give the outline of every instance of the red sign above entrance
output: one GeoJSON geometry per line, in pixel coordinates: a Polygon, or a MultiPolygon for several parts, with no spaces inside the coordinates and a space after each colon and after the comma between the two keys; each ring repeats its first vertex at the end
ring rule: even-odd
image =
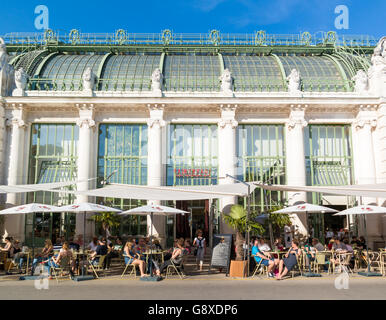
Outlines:
{"type": "Polygon", "coordinates": [[[197,168],[193,169],[174,169],[174,173],[176,177],[180,177],[199,178],[206,178],[211,176],[211,169],[204,169],[197,168]]]}

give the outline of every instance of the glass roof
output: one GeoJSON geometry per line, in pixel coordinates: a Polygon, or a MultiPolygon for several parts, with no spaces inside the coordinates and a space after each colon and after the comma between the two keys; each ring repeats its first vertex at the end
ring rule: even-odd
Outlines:
{"type": "Polygon", "coordinates": [[[221,73],[220,61],[218,56],[202,55],[167,55],[165,57],[163,75],[164,73],[164,90],[169,91],[219,91],[220,85],[219,77],[221,73]]]}
{"type": "Polygon", "coordinates": [[[116,55],[110,56],[105,64],[99,84],[99,90],[109,91],[116,90],[130,91],[135,90],[135,91],[140,90],[149,91],[151,88],[151,76],[154,70],[159,67],[161,54],[153,55],[136,55],[132,54],[130,55],[116,55]]]}
{"type": "Polygon", "coordinates": [[[336,64],[330,58],[321,56],[279,56],[287,76],[289,75],[292,69],[298,69],[303,85],[303,91],[345,91],[345,85],[344,80],[336,64]]]}
{"type": "MultiPolygon", "coordinates": [[[[82,90],[82,75],[86,67],[91,67],[95,75],[101,72],[95,90],[104,91],[149,91],[151,87],[151,75],[156,68],[160,67],[161,61],[161,52],[146,53],[108,54],[57,54],[50,57],[47,61],[40,56],[28,71],[30,78],[28,88],[40,90],[82,90]],[[41,70],[38,77],[34,77],[33,71],[38,69],[36,64],[40,64],[41,70]]],[[[300,73],[304,91],[329,91],[333,92],[350,90],[346,78],[351,79],[350,70],[343,61],[349,62],[344,55],[325,56],[281,55],[276,56],[242,55],[222,54],[224,68],[229,68],[232,74],[234,82],[234,92],[270,92],[287,91],[287,85],[285,79],[295,67],[300,73]]],[[[173,53],[165,54],[163,64],[163,74],[164,78],[163,91],[216,92],[220,91],[221,56],[211,53],[205,54],[191,53],[173,53]]]]}
{"type": "Polygon", "coordinates": [[[286,91],[286,87],[283,81],[283,78],[278,64],[273,56],[223,56],[225,68],[228,68],[231,72],[234,79],[234,90],[237,91],[286,91]]]}
{"type": "Polygon", "coordinates": [[[42,70],[39,76],[45,86],[49,85],[49,88],[60,90],[80,90],[82,85],[82,75],[87,67],[91,67],[94,73],[97,74],[103,55],[62,55],[55,56],[49,60],[42,70]]]}

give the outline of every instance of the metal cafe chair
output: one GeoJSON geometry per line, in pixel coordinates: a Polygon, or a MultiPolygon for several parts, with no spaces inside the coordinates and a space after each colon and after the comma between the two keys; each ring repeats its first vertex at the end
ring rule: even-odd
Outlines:
{"type": "Polygon", "coordinates": [[[59,262],[59,267],[55,267],[51,266],[50,269],[52,272],[57,282],[58,284],[59,282],[59,277],[64,277],[64,272],[68,272],[68,276],[70,279],[71,262],[72,258],[68,256],[64,257],[62,257],[59,262]]]}
{"type": "Polygon", "coordinates": [[[104,262],[106,255],[96,255],[94,260],[89,259],[89,264],[92,270],[96,277],[96,278],[100,278],[99,277],[97,272],[102,271],[105,277],[105,271],[103,267],[104,262]],[[97,260],[98,259],[97,265],[96,263],[95,265],[95,260],[97,260]]]}
{"type": "MultiPolygon", "coordinates": [[[[267,267],[263,265],[262,264],[263,259],[261,259],[259,263],[257,263],[252,274],[252,278],[253,277],[257,274],[260,275],[266,274],[267,278],[268,276],[268,267],[267,267]]],[[[253,258],[256,256],[252,255],[253,258]]]]}
{"type": "MultiPolygon", "coordinates": [[[[136,265],[135,265],[131,263],[127,263],[125,267],[123,272],[121,276],[121,279],[125,274],[127,270],[128,272],[128,269],[131,269],[130,274],[129,272],[129,276],[133,274],[135,279],[137,277],[136,272],[136,265]]],[[[128,256],[124,255],[123,254],[123,258],[128,256]]]]}
{"type": "Polygon", "coordinates": [[[180,264],[178,265],[176,265],[171,259],[171,264],[167,266],[166,273],[166,278],[168,278],[168,276],[172,275],[173,271],[175,271],[178,276],[182,279],[186,278],[186,276],[183,270],[184,266],[185,263],[188,256],[189,255],[184,255],[180,264]]]}

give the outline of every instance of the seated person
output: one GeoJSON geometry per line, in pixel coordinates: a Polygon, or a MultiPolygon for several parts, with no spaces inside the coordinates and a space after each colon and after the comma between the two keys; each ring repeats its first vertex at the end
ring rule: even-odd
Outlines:
{"type": "Polygon", "coordinates": [[[259,242],[259,243],[258,247],[260,251],[266,252],[267,251],[271,251],[271,249],[267,243],[266,244],[265,239],[261,238],[259,242]]]}
{"type": "Polygon", "coordinates": [[[0,247],[0,251],[7,252],[7,258],[12,258],[13,254],[13,245],[10,237],[6,237],[5,240],[5,244],[4,248],[0,247]]]}
{"type": "Polygon", "coordinates": [[[363,236],[361,236],[360,235],[359,240],[358,248],[362,250],[366,250],[367,249],[366,242],[363,236]]]}
{"type": "Polygon", "coordinates": [[[184,244],[184,240],[182,239],[178,239],[176,245],[176,246],[173,250],[172,254],[169,260],[167,260],[163,263],[159,269],[156,269],[156,275],[159,276],[167,269],[167,267],[173,263],[177,266],[180,266],[182,262],[183,257],[185,253],[184,244]]]}
{"type": "Polygon", "coordinates": [[[119,251],[117,250],[122,250],[123,246],[123,243],[121,238],[119,237],[117,237],[115,241],[114,250],[119,251]]]}
{"type": "Polygon", "coordinates": [[[317,238],[313,238],[312,241],[312,247],[315,248],[316,251],[324,251],[325,248],[324,247],[319,241],[317,238]]]}
{"type": "Polygon", "coordinates": [[[76,242],[72,239],[74,238],[70,238],[69,241],[69,248],[74,250],[79,251],[80,247],[80,245],[76,242]]]}
{"type": "Polygon", "coordinates": [[[130,264],[136,265],[139,266],[139,269],[142,277],[146,276],[145,271],[144,273],[145,267],[145,261],[141,260],[140,257],[136,251],[135,247],[132,242],[127,241],[124,247],[123,251],[125,263],[125,265],[130,264]]]}
{"type": "Polygon", "coordinates": [[[161,251],[163,251],[163,249],[161,245],[159,240],[157,239],[153,239],[153,243],[154,249],[161,251]]]}
{"type": "Polygon", "coordinates": [[[282,279],[286,274],[292,270],[295,265],[297,265],[297,258],[301,255],[301,251],[298,246],[299,244],[298,240],[293,240],[291,244],[291,247],[282,260],[280,260],[279,265],[279,272],[277,275],[277,280],[282,280],[282,279]]]}
{"type": "Polygon", "coordinates": [[[315,259],[315,255],[316,251],[315,249],[310,242],[309,242],[304,245],[304,251],[306,254],[306,266],[308,267],[310,266],[310,262],[313,262],[315,259]]]}
{"type": "Polygon", "coordinates": [[[335,241],[333,245],[332,246],[332,250],[337,251],[345,251],[347,250],[345,244],[340,241],[340,239],[335,239],[335,241]]]}
{"type": "Polygon", "coordinates": [[[186,239],[184,243],[185,250],[187,251],[187,254],[191,254],[192,249],[190,248],[192,248],[191,243],[189,239],[186,239]]]}
{"type": "Polygon", "coordinates": [[[80,233],[77,237],[76,241],[74,242],[80,246],[83,246],[83,235],[81,234],[80,233]]]}
{"type": "Polygon", "coordinates": [[[19,240],[15,240],[12,247],[13,263],[14,265],[18,266],[19,272],[20,273],[22,273],[22,270],[21,272],[23,262],[27,259],[25,255],[22,251],[19,240]]]}
{"type": "Polygon", "coordinates": [[[351,243],[352,248],[355,249],[359,244],[360,246],[360,241],[358,240],[356,236],[353,236],[350,245],[351,243]]]}
{"type": "Polygon", "coordinates": [[[98,240],[98,244],[95,250],[90,256],[90,260],[93,265],[97,265],[99,262],[99,257],[96,256],[102,256],[106,255],[108,251],[105,238],[100,239],[102,240],[98,240]]]}
{"type": "MultiPolygon", "coordinates": [[[[52,268],[56,268],[60,267],[60,261],[65,257],[69,257],[70,259],[69,261],[70,265],[73,265],[73,255],[71,250],[70,250],[68,242],[64,242],[61,249],[60,248],[59,254],[56,255],[43,262],[46,269],[49,274],[50,274],[51,267],[52,268]]],[[[72,277],[73,275],[73,266],[70,270],[70,273],[72,277]]]]}
{"type": "Polygon", "coordinates": [[[93,237],[92,240],[87,247],[88,248],[92,251],[95,251],[98,245],[98,241],[97,237],[93,237]]]}
{"type": "Polygon", "coordinates": [[[335,240],[336,239],[332,238],[329,240],[328,247],[329,248],[327,249],[332,250],[335,240]]]}
{"type": "Polygon", "coordinates": [[[119,252],[113,248],[115,248],[111,242],[107,247],[107,253],[105,259],[103,263],[103,268],[106,270],[110,268],[111,263],[111,259],[120,257],[119,256],[119,252]]]}
{"type": "Polygon", "coordinates": [[[258,248],[259,240],[256,239],[253,247],[252,248],[252,254],[254,257],[257,264],[262,263],[260,264],[268,267],[268,276],[270,277],[274,277],[273,270],[278,264],[279,260],[278,259],[274,259],[269,253],[265,253],[258,248]]]}
{"type": "Polygon", "coordinates": [[[346,248],[347,252],[351,253],[355,252],[354,251],[352,247],[349,243],[349,241],[346,237],[343,241],[344,244],[346,248]]]}
{"type": "Polygon", "coordinates": [[[33,259],[31,271],[31,275],[33,275],[37,264],[43,261],[43,260],[47,260],[52,254],[53,256],[53,247],[52,243],[50,239],[46,239],[45,242],[45,244],[41,253],[35,255],[34,259],[33,259]]]}
{"type": "Polygon", "coordinates": [[[275,241],[274,245],[274,249],[277,251],[283,251],[284,249],[284,247],[282,243],[281,238],[277,238],[275,241]]]}

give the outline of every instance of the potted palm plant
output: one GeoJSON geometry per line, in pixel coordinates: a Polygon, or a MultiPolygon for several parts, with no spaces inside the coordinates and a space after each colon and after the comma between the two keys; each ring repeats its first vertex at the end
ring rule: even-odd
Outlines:
{"type": "Polygon", "coordinates": [[[229,214],[223,214],[223,219],[229,226],[235,230],[236,234],[235,244],[236,250],[236,260],[231,260],[230,271],[230,276],[237,277],[241,277],[245,276],[246,270],[246,261],[242,260],[244,259],[243,245],[245,241],[245,234],[248,230],[257,233],[264,233],[264,228],[260,224],[251,220],[247,222],[247,212],[245,208],[241,205],[236,204],[232,206],[229,214]]]}
{"type": "Polygon", "coordinates": [[[112,230],[112,228],[117,227],[120,225],[120,218],[116,213],[112,212],[103,212],[93,216],[94,221],[101,224],[103,230],[103,234],[106,239],[109,235],[107,234],[107,230],[112,230]]]}

